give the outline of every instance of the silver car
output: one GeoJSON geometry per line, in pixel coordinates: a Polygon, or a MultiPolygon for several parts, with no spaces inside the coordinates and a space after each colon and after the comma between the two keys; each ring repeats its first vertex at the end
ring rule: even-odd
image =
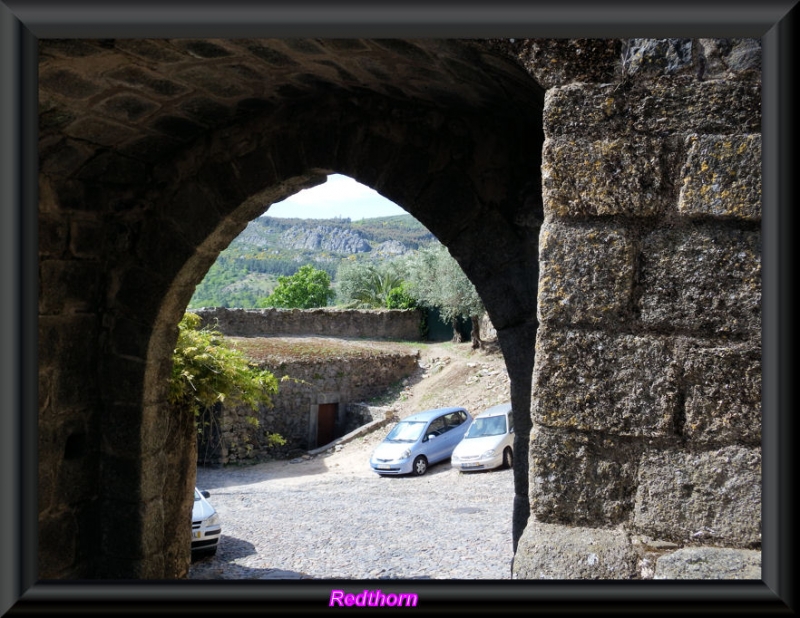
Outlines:
{"type": "Polygon", "coordinates": [[[221,527],[219,515],[207,499],[211,494],[207,491],[200,491],[195,486],[192,519],[192,529],[191,550],[193,558],[204,556],[215,555],[221,535],[221,527]]]}
{"type": "Polygon", "coordinates": [[[513,453],[514,431],[512,407],[510,403],[504,403],[487,409],[476,416],[467,433],[454,450],[451,457],[451,466],[461,471],[466,471],[492,469],[500,467],[509,468],[513,466],[513,453]]]}

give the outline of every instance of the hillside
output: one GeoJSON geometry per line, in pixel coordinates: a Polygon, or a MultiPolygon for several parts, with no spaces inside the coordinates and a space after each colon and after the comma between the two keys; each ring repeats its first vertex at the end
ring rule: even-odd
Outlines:
{"type": "Polygon", "coordinates": [[[347,218],[319,219],[279,218],[263,216],[251,221],[241,233],[220,255],[196,290],[188,308],[208,306],[255,308],[259,299],[269,295],[276,284],[278,277],[292,275],[303,265],[310,264],[329,273],[334,283],[338,267],[343,260],[377,261],[394,259],[439,241],[410,214],[353,221],[347,218]]]}

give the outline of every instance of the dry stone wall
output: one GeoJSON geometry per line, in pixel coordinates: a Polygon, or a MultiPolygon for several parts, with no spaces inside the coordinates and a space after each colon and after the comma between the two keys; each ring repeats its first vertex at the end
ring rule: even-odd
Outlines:
{"type": "Polygon", "coordinates": [[[221,464],[252,463],[324,446],[316,443],[316,415],[319,404],[337,404],[335,437],[340,437],[364,421],[361,408],[353,405],[373,398],[383,393],[391,386],[412,374],[418,367],[419,351],[404,353],[377,352],[370,358],[325,358],[291,361],[278,365],[261,365],[280,380],[278,392],[273,398],[271,407],[262,406],[257,410],[234,406],[221,406],[210,412],[208,431],[198,444],[198,461],[202,464],[221,464]],[[279,433],[286,441],[286,445],[274,446],[267,437],[272,433],[279,433]],[[258,422],[257,427],[247,418],[255,418],[258,422]]]}
{"type": "MultiPolygon", "coordinates": [[[[600,63],[584,71],[576,59],[562,74],[552,75],[545,98],[542,176],[545,216],[540,237],[538,319],[532,412],[534,425],[530,445],[531,520],[521,538],[514,561],[515,578],[596,579],[664,576],[750,578],[761,537],[761,219],[760,48],[757,41],[638,40],[621,42],[618,56],[587,42],[583,50],[600,63]],[[674,563],[695,558],[683,548],[726,548],[703,555],[718,562],[703,573],[674,563]],[[616,70],[599,71],[603,58],[616,70]]],[[[547,45],[527,42],[519,52],[528,65],[542,67],[543,56],[581,50],[580,40],[547,45]]]]}
{"type": "Polygon", "coordinates": [[[230,336],[254,337],[275,335],[326,336],[345,338],[391,339],[395,340],[416,341],[421,339],[421,313],[417,310],[350,310],[330,308],[302,309],[283,309],[279,308],[251,309],[202,308],[193,311],[201,317],[203,325],[211,326],[230,336]]]}

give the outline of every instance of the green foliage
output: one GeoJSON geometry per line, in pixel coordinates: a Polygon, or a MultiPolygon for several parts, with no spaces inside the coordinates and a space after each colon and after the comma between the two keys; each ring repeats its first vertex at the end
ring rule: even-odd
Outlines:
{"type": "Polygon", "coordinates": [[[395,216],[364,219],[350,223],[351,229],[356,230],[369,240],[378,243],[393,240],[400,242],[412,249],[417,249],[430,244],[436,240],[425,226],[410,215],[397,215],[395,216]]]}
{"type": "MultiPolygon", "coordinates": [[[[272,406],[272,396],[278,392],[278,381],[272,373],[260,369],[245,358],[242,353],[226,344],[221,333],[213,329],[200,327],[201,321],[198,315],[186,312],[179,325],[178,340],[173,355],[173,364],[169,394],[169,405],[191,410],[197,416],[204,410],[228,400],[243,404],[255,410],[260,405],[272,406]]],[[[253,417],[248,421],[257,425],[258,420],[253,417]]]]}
{"type": "Polygon", "coordinates": [[[330,274],[333,287],[338,287],[337,270],[343,262],[358,261],[380,264],[386,258],[374,252],[343,254],[293,248],[287,241],[286,233],[293,228],[333,228],[356,233],[374,245],[390,240],[399,241],[412,250],[438,242],[424,226],[409,214],[389,217],[372,218],[353,222],[346,218],[316,220],[292,218],[276,218],[263,216],[251,221],[242,233],[221,253],[204,278],[198,285],[188,307],[192,309],[203,307],[256,308],[262,300],[274,291],[279,276],[293,276],[302,265],[311,265],[330,274]]]}
{"type": "Polygon", "coordinates": [[[390,290],[386,298],[386,309],[415,309],[418,305],[417,299],[408,291],[409,285],[404,281],[401,285],[390,290]]]}
{"type": "Polygon", "coordinates": [[[484,311],[483,304],[474,286],[444,246],[440,245],[423,249],[412,255],[406,262],[408,277],[408,293],[417,299],[419,305],[438,309],[440,314],[445,321],[452,322],[460,318],[467,319],[482,315],[484,311]]]}
{"type": "Polygon", "coordinates": [[[306,309],[317,307],[325,307],[336,296],[331,286],[331,280],[329,274],[310,265],[303,265],[293,276],[282,276],[278,278],[278,284],[274,291],[267,297],[259,302],[259,307],[297,308],[306,309]]]}
{"type": "Polygon", "coordinates": [[[385,262],[376,264],[359,262],[344,262],[337,272],[337,302],[344,307],[361,309],[380,308],[412,308],[414,301],[404,289],[403,275],[398,262],[385,262]]]}

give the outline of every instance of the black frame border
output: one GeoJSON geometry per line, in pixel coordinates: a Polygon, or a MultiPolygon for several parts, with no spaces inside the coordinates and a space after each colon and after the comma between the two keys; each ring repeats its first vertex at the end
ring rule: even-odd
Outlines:
{"type": "MultiPolygon", "coordinates": [[[[795,0],[759,2],[679,1],[655,4],[620,2],[609,5],[578,0],[562,0],[556,4],[502,0],[496,3],[417,1],[377,4],[359,0],[337,4],[299,0],[292,2],[182,2],[174,0],[115,3],[93,0],[57,3],[45,0],[0,0],[0,286],[0,361],[0,476],[4,490],[0,504],[0,528],[7,531],[0,557],[0,615],[141,613],[148,612],[209,614],[226,613],[303,612],[326,608],[331,589],[417,592],[421,608],[448,613],[640,613],[794,613],[794,424],[789,372],[792,368],[792,248],[795,164],[794,122],[798,8],[795,0]],[[602,581],[342,581],[305,580],[200,582],[38,581],[36,568],[37,504],[37,349],[38,262],[37,243],[37,39],[42,38],[227,38],[251,36],[509,38],[755,37],[763,40],[763,303],[762,307],[763,339],[763,548],[761,581],[602,581]]],[[[352,608],[363,615],[367,608],[352,608]]]]}

